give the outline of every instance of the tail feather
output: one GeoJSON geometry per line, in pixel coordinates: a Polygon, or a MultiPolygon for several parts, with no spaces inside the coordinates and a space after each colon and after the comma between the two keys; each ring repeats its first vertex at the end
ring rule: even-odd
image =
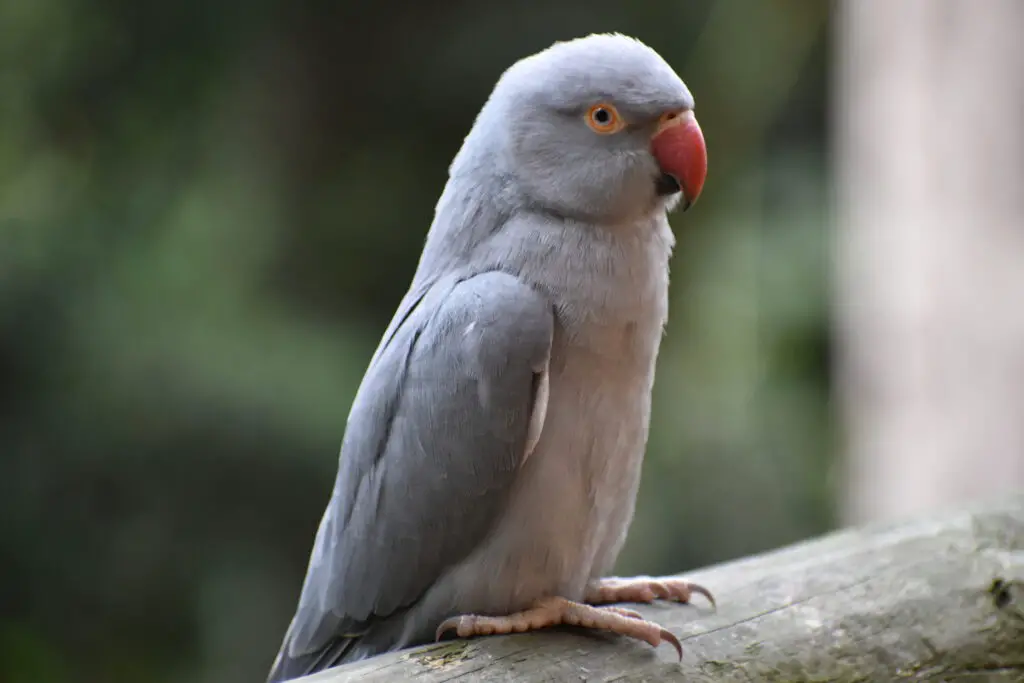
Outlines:
{"type": "Polygon", "coordinates": [[[423,628],[413,629],[410,636],[406,631],[409,623],[406,609],[386,617],[375,618],[368,622],[358,625],[359,631],[335,637],[318,650],[306,652],[295,656],[291,655],[292,631],[290,627],[268,677],[267,683],[279,683],[315,673],[343,664],[357,661],[401,648],[431,642],[434,630],[425,622],[423,628]]]}
{"type": "Polygon", "coordinates": [[[359,636],[337,638],[332,640],[319,651],[304,654],[294,657],[288,654],[288,641],[283,645],[272,666],[266,683],[280,683],[328,669],[346,661],[346,655],[352,651],[354,646],[359,640],[359,636]]]}

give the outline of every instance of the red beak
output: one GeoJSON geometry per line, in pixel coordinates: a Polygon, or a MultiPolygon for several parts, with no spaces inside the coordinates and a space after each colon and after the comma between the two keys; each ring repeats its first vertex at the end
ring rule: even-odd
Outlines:
{"type": "Polygon", "coordinates": [[[688,208],[699,198],[707,173],[707,150],[702,132],[692,111],[688,110],[680,112],[669,112],[663,116],[656,131],[651,140],[651,150],[662,172],[674,178],[684,195],[683,210],[688,208]]]}

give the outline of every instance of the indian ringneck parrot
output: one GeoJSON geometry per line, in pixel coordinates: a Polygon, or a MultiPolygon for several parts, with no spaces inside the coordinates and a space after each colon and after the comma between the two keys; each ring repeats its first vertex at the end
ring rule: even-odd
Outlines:
{"type": "Polygon", "coordinates": [[[435,640],[451,630],[460,638],[573,624],[682,648],[674,634],[611,602],[688,599],[708,590],[678,578],[603,578],[616,561],[632,518],[648,431],[655,362],[668,311],[669,258],[675,241],[666,213],[693,203],[701,192],[707,169],[706,149],[690,91],[664,59],[639,40],[618,34],[596,34],[559,43],[515,63],[502,74],[450,166],[414,278],[368,366],[347,419],[333,491],[319,526],[298,605],[268,679],[282,681],[369,656],[435,640]]]}

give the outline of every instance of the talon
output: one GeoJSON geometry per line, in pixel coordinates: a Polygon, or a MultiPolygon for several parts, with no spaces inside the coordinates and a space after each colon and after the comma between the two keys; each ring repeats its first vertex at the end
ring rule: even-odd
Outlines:
{"type": "Polygon", "coordinates": [[[661,629],[661,635],[662,639],[670,643],[675,649],[678,655],[679,661],[682,661],[683,652],[681,643],[675,635],[666,629],[661,629]]]}
{"type": "Polygon", "coordinates": [[[700,585],[690,583],[689,587],[691,591],[702,595],[708,600],[712,607],[717,608],[716,602],[713,596],[709,590],[700,585]]]}
{"type": "Polygon", "coordinates": [[[457,616],[455,617],[450,617],[444,620],[437,628],[435,632],[435,642],[439,641],[446,631],[455,629],[457,634],[462,617],[457,616]]]}

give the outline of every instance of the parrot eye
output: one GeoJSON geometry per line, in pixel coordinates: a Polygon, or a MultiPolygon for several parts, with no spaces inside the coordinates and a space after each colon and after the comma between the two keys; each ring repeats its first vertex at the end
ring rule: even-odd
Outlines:
{"type": "Polygon", "coordinates": [[[604,134],[609,134],[617,132],[623,128],[624,124],[615,107],[608,103],[599,103],[591,106],[586,115],[585,120],[588,126],[597,133],[604,134]]]}

